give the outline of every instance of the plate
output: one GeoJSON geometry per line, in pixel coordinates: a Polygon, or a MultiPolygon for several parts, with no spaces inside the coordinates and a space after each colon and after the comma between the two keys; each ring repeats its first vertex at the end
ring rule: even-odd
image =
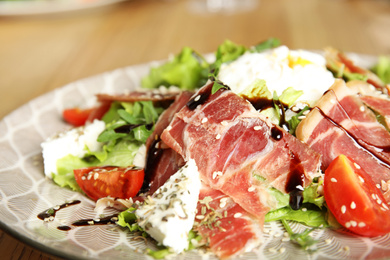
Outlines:
{"type": "Polygon", "coordinates": [[[107,5],[125,1],[126,0],[29,0],[9,1],[0,1],[0,15],[28,15],[43,14],[65,12],[92,8],[99,7],[107,5]]]}
{"type": "MultiPolygon", "coordinates": [[[[64,108],[84,104],[88,107],[96,102],[94,93],[118,93],[138,87],[141,79],[154,63],[148,63],[119,69],[75,82],[39,97],[33,100],[6,116],[0,123],[0,227],[33,247],[58,256],[74,259],[151,259],[142,252],[147,248],[156,248],[156,244],[151,240],[146,240],[135,236],[126,230],[112,225],[102,225],[75,227],[68,231],[61,231],[56,227],[69,224],[76,220],[99,217],[94,211],[94,202],[80,194],[58,186],[44,177],[40,143],[48,137],[69,127],[61,119],[61,112],[64,108]],[[39,213],[49,208],[73,200],[81,200],[80,204],[74,205],[58,211],[54,221],[44,222],[36,217],[39,213]]],[[[310,253],[301,249],[284,237],[284,229],[278,221],[264,224],[264,240],[261,246],[253,251],[242,255],[242,259],[353,259],[390,257],[390,235],[372,239],[359,237],[326,229],[319,229],[312,232],[314,238],[320,240],[317,251],[310,253]]],[[[212,255],[204,254],[198,251],[191,251],[176,258],[185,259],[217,259],[212,255]]],[[[370,66],[376,61],[375,57],[351,54],[349,56],[363,66],[370,66]]],[[[291,228],[296,232],[302,232],[306,227],[295,222],[291,228]]],[[[114,212],[108,210],[103,213],[108,216],[114,212]]]]}

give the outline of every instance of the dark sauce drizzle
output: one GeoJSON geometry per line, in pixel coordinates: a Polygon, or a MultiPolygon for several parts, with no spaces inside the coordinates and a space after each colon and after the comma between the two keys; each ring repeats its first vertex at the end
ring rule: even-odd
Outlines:
{"type": "Polygon", "coordinates": [[[128,134],[134,129],[141,126],[145,125],[145,128],[150,131],[153,127],[154,124],[152,123],[148,124],[128,124],[115,128],[114,131],[116,133],[121,133],[128,134]]]}
{"type": "Polygon", "coordinates": [[[294,210],[298,210],[302,207],[303,199],[303,190],[302,192],[305,177],[304,170],[300,160],[297,155],[290,151],[290,170],[288,175],[285,190],[289,193],[290,197],[289,203],[290,207],[294,210]]]}
{"type": "Polygon", "coordinates": [[[44,221],[55,217],[57,212],[60,210],[70,206],[75,205],[81,203],[81,201],[79,200],[76,200],[66,203],[53,207],[50,208],[38,214],[37,217],[42,220],[44,220],[44,221]]]}
{"type": "Polygon", "coordinates": [[[156,135],[156,136],[152,143],[151,143],[146,156],[146,162],[144,170],[144,179],[143,184],[138,194],[145,193],[149,191],[151,183],[150,183],[153,177],[154,173],[155,166],[160,160],[163,153],[163,149],[160,148],[160,143],[161,141],[160,136],[156,135]]]}
{"type": "Polygon", "coordinates": [[[85,226],[96,225],[100,225],[115,224],[118,220],[118,214],[112,214],[114,215],[107,216],[107,217],[91,219],[83,219],[76,221],[71,224],[74,226],[85,226]]]}
{"type": "MultiPolygon", "coordinates": [[[[82,219],[74,222],[70,225],[77,226],[101,225],[111,224],[115,224],[118,220],[118,214],[113,214],[113,215],[101,218],[89,219],[82,219]]],[[[70,202],[50,208],[42,212],[37,215],[38,218],[44,221],[54,219],[55,216],[58,211],[67,207],[81,203],[81,201],[79,200],[75,200],[70,202]]],[[[63,231],[67,231],[71,230],[71,227],[67,225],[61,225],[56,227],[58,228],[56,229],[63,231]]]]}
{"type": "Polygon", "coordinates": [[[255,109],[260,111],[266,109],[273,107],[273,108],[277,108],[280,116],[280,120],[279,125],[281,127],[287,131],[289,130],[289,125],[286,119],[286,117],[285,112],[288,107],[288,105],[278,100],[263,98],[255,98],[243,97],[246,99],[252,104],[255,109]]]}
{"type": "Polygon", "coordinates": [[[211,84],[208,86],[203,91],[199,92],[187,102],[186,106],[191,110],[195,110],[198,105],[202,105],[203,104],[207,101],[211,94],[212,86],[209,86],[213,84],[211,84]]]}
{"type": "Polygon", "coordinates": [[[361,147],[374,158],[378,161],[378,163],[385,167],[390,169],[390,165],[382,158],[376,154],[375,154],[368,149],[368,147],[373,147],[373,149],[381,149],[386,152],[390,152],[390,147],[388,146],[376,146],[372,144],[370,144],[358,138],[353,134],[347,130],[342,126],[336,122],[331,118],[324,113],[320,108],[316,107],[312,108],[317,110],[322,116],[336,127],[343,131],[343,132],[357,144],[361,147]]]}

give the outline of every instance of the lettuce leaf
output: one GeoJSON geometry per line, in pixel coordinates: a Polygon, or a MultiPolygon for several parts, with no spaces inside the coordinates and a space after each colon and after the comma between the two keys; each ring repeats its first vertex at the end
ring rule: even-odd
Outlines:
{"type": "Polygon", "coordinates": [[[74,169],[75,169],[92,166],[94,162],[89,162],[73,155],[68,155],[56,161],[58,175],[56,174],[52,174],[52,178],[55,183],[61,187],[66,187],[72,189],[72,190],[81,192],[81,190],[76,181],[74,177],[73,170],[74,169]]]}
{"type": "Polygon", "coordinates": [[[382,56],[381,55],[378,59],[378,63],[371,69],[385,84],[390,84],[390,57],[382,56]]]}
{"type": "Polygon", "coordinates": [[[184,90],[192,90],[200,87],[206,83],[208,74],[208,67],[209,65],[202,56],[198,54],[192,49],[188,47],[184,47],[179,54],[178,54],[171,60],[157,67],[151,69],[149,74],[142,79],[141,83],[144,88],[156,88],[160,86],[176,86],[184,90]]]}

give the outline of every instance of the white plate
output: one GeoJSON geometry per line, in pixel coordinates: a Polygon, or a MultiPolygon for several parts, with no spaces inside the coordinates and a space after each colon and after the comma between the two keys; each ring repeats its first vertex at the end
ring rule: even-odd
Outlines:
{"type": "Polygon", "coordinates": [[[20,0],[18,1],[0,1],[0,15],[31,15],[40,14],[55,13],[71,11],[93,8],[107,5],[125,1],[126,0],[20,0]]]}
{"type": "MultiPolygon", "coordinates": [[[[85,218],[97,218],[93,202],[80,194],[58,186],[44,178],[40,144],[43,140],[51,135],[68,127],[61,119],[61,112],[64,107],[83,104],[90,105],[95,102],[94,94],[103,92],[114,93],[132,89],[138,86],[142,76],[146,74],[151,64],[145,64],[117,70],[72,83],[35,99],[6,116],[0,123],[0,226],[21,240],[44,251],[61,257],[93,259],[148,259],[142,252],[146,247],[155,248],[155,243],[136,238],[128,231],[112,225],[78,227],[66,232],[56,229],[60,225],[69,225],[74,221],[85,218]],[[76,199],[81,200],[80,204],[60,210],[53,222],[45,223],[36,217],[39,213],[53,206],[76,199]]],[[[253,252],[245,253],[242,259],[350,259],[390,257],[390,235],[372,239],[353,236],[326,229],[319,229],[312,233],[315,238],[320,240],[317,251],[310,254],[288,241],[282,241],[284,230],[279,221],[265,224],[265,230],[272,231],[264,233],[264,243],[253,252]]],[[[357,55],[353,58],[365,66],[371,66],[376,57],[357,55]]],[[[179,257],[181,259],[199,259],[199,252],[193,251],[179,257]]],[[[302,231],[305,227],[298,224],[292,224],[293,231],[302,231]]],[[[114,212],[106,211],[107,216],[114,212]]],[[[213,255],[208,258],[214,259],[213,255]]]]}

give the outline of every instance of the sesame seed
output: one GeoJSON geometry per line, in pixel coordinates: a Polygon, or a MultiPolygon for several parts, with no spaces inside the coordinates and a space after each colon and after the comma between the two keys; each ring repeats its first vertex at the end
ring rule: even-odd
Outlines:
{"type": "Polygon", "coordinates": [[[350,207],[351,209],[355,209],[356,207],[356,203],[353,201],[352,200],[350,207]]]}
{"type": "Polygon", "coordinates": [[[303,115],[301,116],[296,117],[300,120],[302,120],[306,118],[307,117],[303,115]]]}
{"type": "Polygon", "coordinates": [[[376,194],[372,194],[371,196],[375,201],[376,199],[376,194]]]}
{"type": "Polygon", "coordinates": [[[377,202],[379,205],[382,204],[382,200],[380,199],[378,199],[377,202]]]}
{"type": "Polygon", "coordinates": [[[196,218],[197,219],[201,220],[205,218],[205,216],[201,215],[197,215],[196,218]]]}
{"type": "Polygon", "coordinates": [[[82,180],[86,180],[86,177],[84,176],[81,177],[82,180]]]}
{"type": "Polygon", "coordinates": [[[365,182],[363,178],[360,176],[359,175],[359,179],[363,184],[365,182]]]}
{"type": "Polygon", "coordinates": [[[234,214],[234,218],[238,218],[242,217],[242,213],[238,213],[240,212],[234,214]]]}
{"type": "Polygon", "coordinates": [[[363,222],[359,222],[358,225],[358,227],[364,227],[367,225],[363,222]]]}
{"type": "Polygon", "coordinates": [[[87,223],[90,225],[94,225],[94,221],[88,221],[87,223]]]}
{"type": "Polygon", "coordinates": [[[263,129],[262,128],[262,126],[254,126],[254,128],[253,128],[255,131],[263,129]]]}
{"type": "Polygon", "coordinates": [[[216,137],[217,140],[221,138],[221,135],[219,134],[217,134],[216,137]]]}
{"type": "Polygon", "coordinates": [[[94,180],[97,180],[99,176],[99,173],[97,172],[95,172],[94,176],[94,180]]]}
{"type": "Polygon", "coordinates": [[[206,123],[208,120],[206,117],[202,119],[201,123],[206,123]]]}
{"type": "Polygon", "coordinates": [[[389,207],[384,203],[382,203],[382,207],[383,207],[388,210],[389,210],[389,207]]]}
{"type": "Polygon", "coordinates": [[[351,219],[350,223],[352,227],[356,227],[357,226],[357,222],[352,220],[351,219]]]}
{"type": "Polygon", "coordinates": [[[359,165],[355,162],[354,161],[354,165],[357,169],[361,169],[360,165],[359,165]]]}
{"type": "Polygon", "coordinates": [[[302,113],[304,115],[305,115],[309,114],[310,110],[307,110],[302,113]]]}
{"type": "Polygon", "coordinates": [[[202,95],[197,95],[194,99],[195,102],[200,100],[201,96],[202,95]]]}
{"type": "Polygon", "coordinates": [[[379,190],[381,188],[380,184],[376,184],[376,186],[379,190]]]}
{"type": "Polygon", "coordinates": [[[333,178],[331,178],[331,182],[337,182],[337,179],[333,178]]]}
{"type": "Polygon", "coordinates": [[[285,237],[281,239],[282,242],[286,242],[290,241],[290,238],[289,237],[285,237]]]}
{"type": "Polygon", "coordinates": [[[305,189],[301,186],[303,185],[297,185],[296,188],[302,191],[305,189]]]}
{"type": "Polygon", "coordinates": [[[248,192],[252,192],[256,190],[256,187],[252,186],[248,188],[248,192]]]}
{"type": "Polygon", "coordinates": [[[226,205],[226,201],[222,201],[222,199],[219,205],[220,208],[224,208],[226,205]]]}
{"type": "Polygon", "coordinates": [[[351,227],[351,223],[350,222],[346,222],[345,225],[346,228],[350,228],[351,227]]]}
{"type": "Polygon", "coordinates": [[[168,131],[172,130],[172,126],[170,125],[165,129],[168,131]]]}
{"type": "Polygon", "coordinates": [[[307,208],[302,208],[302,211],[305,212],[307,211],[307,208]]]}
{"type": "Polygon", "coordinates": [[[365,111],[365,107],[364,106],[360,106],[360,111],[363,112],[365,111]]]}
{"type": "Polygon", "coordinates": [[[346,211],[346,207],[344,204],[341,208],[341,212],[344,214],[346,211]]]}

